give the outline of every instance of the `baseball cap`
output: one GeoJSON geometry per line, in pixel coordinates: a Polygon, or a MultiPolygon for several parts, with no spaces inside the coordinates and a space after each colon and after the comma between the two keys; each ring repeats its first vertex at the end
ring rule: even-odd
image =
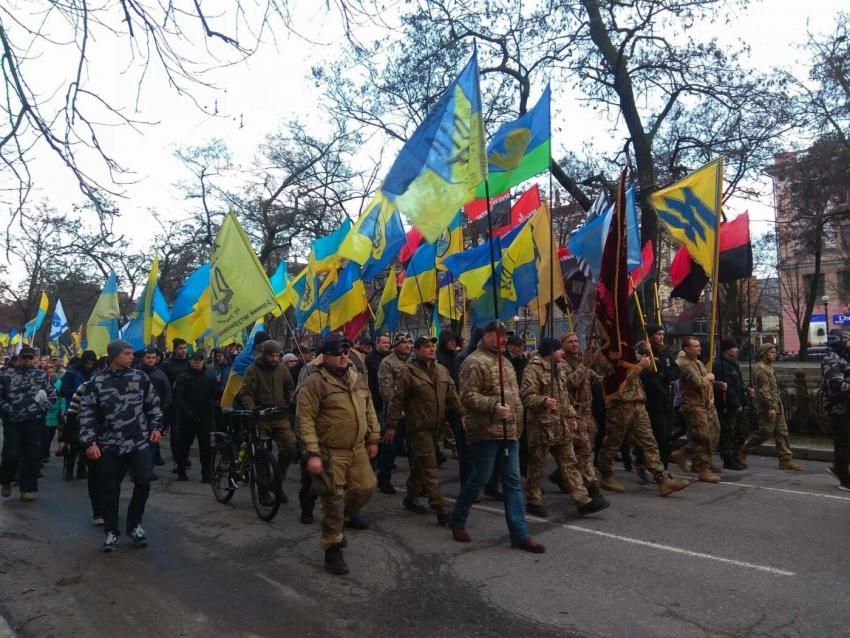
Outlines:
{"type": "Polygon", "coordinates": [[[323,354],[340,355],[343,348],[350,348],[351,345],[349,340],[344,335],[337,333],[332,333],[326,337],[322,344],[321,350],[323,354]]]}
{"type": "Polygon", "coordinates": [[[411,342],[412,340],[409,334],[405,333],[397,333],[393,341],[393,346],[397,345],[404,342],[411,342]]]}
{"type": "Polygon", "coordinates": [[[200,349],[195,351],[194,351],[190,357],[190,359],[195,360],[202,360],[205,358],[205,354],[204,350],[200,349]]]}
{"type": "Polygon", "coordinates": [[[437,338],[429,335],[423,335],[416,338],[413,346],[416,350],[428,343],[437,344],[437,338]]]}
{"type": "Polygon", "coordinates": [[[522,338],[515,334],[513,334],[508,336],[507,340],[507,344],[517,346],[523,346],[524,342],[522,338]]]}
{"type": "Polygon", "coordinates": [[[484,334],[495,331],[500,330],[504,332],[505,330],[505,326],[502,322],[497,320],[493,320],[486,324],[484,328],[484,334]]]}
{"type": "Polygon", "coordinates": [[[32,357],[37,357],[37,352],[31,347],[27,346],[23,346],[19,353],[19,358],[32,357]]]}

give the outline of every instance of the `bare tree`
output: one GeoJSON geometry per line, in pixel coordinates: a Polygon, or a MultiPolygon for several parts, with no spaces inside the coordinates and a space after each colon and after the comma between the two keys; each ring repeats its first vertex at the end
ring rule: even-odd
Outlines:
{"type": "Polygon", "coordinates": [[[804,83],[799,83],[807,97],[807,112],[815,128],[823,134],[832,136],[841,144],[850,147],[850,13],[843,12],[837,16],[835,29],[832,33],[822,36],[810,33],[807,47],[813,55],[812,66],[808,77],[815,82],[813,88],[804,83]]]}

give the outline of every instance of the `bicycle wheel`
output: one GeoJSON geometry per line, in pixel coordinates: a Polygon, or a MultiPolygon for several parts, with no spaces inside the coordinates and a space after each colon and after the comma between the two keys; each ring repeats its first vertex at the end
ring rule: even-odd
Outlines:
{"type": "Polygon", "coordinates": [[[217,501],[221,503],[225,503],[229,502],[235,492],[236,486],[232,478],[232,473],[235,465],[232,448],[228,445],[214,445],[211,451],[211,463],[212,473],[210,482],[213,493],[217,501]]]}
{"type": "Polygon", "coordinates": [[[253,505],[260,519],[266,521],[271,521],[278,512],[280,505],[280,474],[276,459],[268,449],[262,446],[258,446],[249,470],[250,476],[249,482],[253,505]]]}

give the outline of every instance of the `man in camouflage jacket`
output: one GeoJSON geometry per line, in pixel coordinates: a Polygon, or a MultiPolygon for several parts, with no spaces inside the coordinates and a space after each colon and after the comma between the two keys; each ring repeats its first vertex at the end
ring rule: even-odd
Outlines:
{"type": "Polygon", "coordinates": [[[830,417],[834,444],[834,456],[833,465],[830,471],[839,481],[839,489],[850,492],[850,360],[850,332],[837,335],[830,335],[829,340],[830,349],[821,361],[822,377],[822,391],[824,410],[830,417]]]}
{"type": "Polygon", "coordinates": [[[104,551],[112,551],[117,548],[119,506],[121,483],[128,470],[134,487],[126,518],[126,530],[136,546],[144,546],[147,542],[141,524],[149,493],[153,462],[149,447],[149,442],[158,443],[161,437],[163,419],[157,394],[147,375],[140,370],[132,368],[133,351],[130,343],[121,339],[110,342],[107,348],[108,367],[93,377],[80,403],[79,422],[80,440],[88,459],[97,461],[103,509],[105,540],[104,551]]]}
{"type": "Polygon", "coordinates": [[[798,471],[803,468],[793,461],[785,418],[777,381],[772,365],[776,358],[777,351],[775,344],[764,344],[758,348],[758,361],[754,367],[752,375],[752,383],[754,391],[754,405],[758,428],[750,434],[742,449],[741,456],[745,458],[747,454],[752,453],[772,435],[775,439],[777,455],[779,459],[779,468],[783,470],[798,471]]]}
{"type": "Polygon", "coordinates": [[[12,495],[11,483],[19,467],[21,500],[31,503],[38,488],[38,476],[40,469],[42,431],[47,410],[57,399],[57,393],[48,375],[42,370],[35,367],[35,350],[26,346],[21,349],[16,366],[0,373],[0,416],[3,420],[4,440],[0,473],[0,487],[4,498],[12,495]]]}

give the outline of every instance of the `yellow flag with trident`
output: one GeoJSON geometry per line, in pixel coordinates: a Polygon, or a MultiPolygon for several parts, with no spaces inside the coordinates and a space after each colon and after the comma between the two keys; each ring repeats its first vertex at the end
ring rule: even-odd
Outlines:
{"type": "Polygon", "coordinates": [[[210,262],[210,282],[213,334],[220,337],[233,335],[273,310],[278,304],[270,282],[246,235],[237,220],[234,212],[230,211],[225,218],[215,240],[210,262]]]}

